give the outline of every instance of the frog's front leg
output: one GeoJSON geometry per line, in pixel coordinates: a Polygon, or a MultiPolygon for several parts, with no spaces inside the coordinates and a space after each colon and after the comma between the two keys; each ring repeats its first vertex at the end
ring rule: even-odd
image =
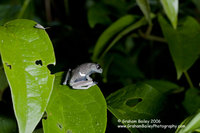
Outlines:
{"type": "Polygon", "coordinates": [[[68,79],[69,81],[71,69],[69,69],[66,75],[65,79],[63,83],[63,85],[67,85],[68,79]]]}
{"type": "Polygon", "coordinates": [[[91,87],[92,86],[93,86],[97,84],[91,80],[86,80],[88,81],[82,81],[71,83],[69,84],[71,85],[73,89],[87,89],[91,87]]]}
{"type": "Polygon", "coordinates": [[[86,75],[86,78],[88,81],[91,80],[93,79],[89,76],[91,75],[86,75]]]}

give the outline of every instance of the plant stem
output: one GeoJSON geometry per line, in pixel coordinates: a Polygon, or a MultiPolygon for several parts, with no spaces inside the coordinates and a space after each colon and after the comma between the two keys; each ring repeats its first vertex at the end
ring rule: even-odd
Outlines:
{"type": "Polygon", "coordinates": [[[150,34],[152,30],[153,26],[154,25],[150,24],[147,29],[145,34],[147,35],[151,35],[150,34]]]}
{"type": "Polygon", "coordinates": [[[25,0],[22,7],[21,11],[19,13],[17,19],[18,17],[18,19],[23,17],[25,11],[31,0],[25,0]]]}
{"type": "Polygon", "coordinates": [[[156,41],[160,42],[167,43],[167,42],[164,38],[152,35],[148,35],[143,33],[143,32],[139,30],[139,32],[138,32],[140,36],[148,40],[156,41]]]}
{"type": "Polygon", "coordinates": [[[189,75],[187,72],[188,71],[184,72],[183,72],[185,76],[190,87],[190,88],[194,88],[193,84],[189,75]]]}

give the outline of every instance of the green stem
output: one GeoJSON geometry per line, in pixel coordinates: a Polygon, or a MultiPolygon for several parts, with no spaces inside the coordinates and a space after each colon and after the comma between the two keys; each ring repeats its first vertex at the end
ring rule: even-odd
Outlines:
{"type": "Polygon", "coordinates": [[[185,76],[190,87],[190,88],[194,88],[193,84],[189,75],[187,72],[188,71],[184,72],[183,72],[185,76]]]}
{"type": "Polygon", "coordinates": [[[138,30],[140,31],[138,32],[140,36],[148,40],[156,41],[160,42],[167,43],[167,42],[164,38],[152,35],[148,35],[141,32],[143,31],[138,30]]]}
{"type": "Polygon", "coordinates": [[[23,17],[25,11],[31,0],[25,0],[22,7],[21,11],[19,13],[17,19],[18,17],[18,19],[23,17]]]}
{"type": "Polygon", "coordinates": [[[153,25],[150,23],[145,34],[148,35],[150,35],[151,31],[152,31],[153,25]]]}

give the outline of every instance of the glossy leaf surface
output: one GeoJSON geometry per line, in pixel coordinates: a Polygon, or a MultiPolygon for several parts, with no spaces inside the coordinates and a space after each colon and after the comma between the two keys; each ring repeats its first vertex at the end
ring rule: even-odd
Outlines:
{"type": "Polygon", "coordinates": [[[0,50],[4,67],[9,84],[11,89],[12,99],[14,107],[15,115],[17,119],[19,130],[20,133],[31,133],[34,129],[40,120],[47,105],[53,87],[54,75],[51,75],[49,69],[48,71],[47,65],[51,64],[55,64],[55,59],[52,45],[50,40],[45,30],[36,28],[34,27],[36,22],[29,20],[22,19],[18,19],[9,22],[0,28],[0,50]]]}
{"type": "Polygon", "coordinates": [[[76,90],[69,87],[65,85],[62,85],[64,74],[62,73],[57,73],[54,85],[54,89],[52,93],[52,95],[47,108],[47,120],[43,119],[43,124],[44,132],[47,133],[87,133],[104,133],[106,128],[107,114],[107,108],[105,99],[100,90],[97,86],[94,86],[88,89],[84,90],[76,90]]]}

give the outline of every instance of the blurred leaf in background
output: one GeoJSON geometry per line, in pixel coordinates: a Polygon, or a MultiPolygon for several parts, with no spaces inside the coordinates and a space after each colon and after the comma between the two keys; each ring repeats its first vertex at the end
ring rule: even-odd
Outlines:
{"type": "Polygon", "coordinates": [[[159,16],[159,20],[163,33],[165,37],[168,42],[169,47],[171,55],[175,65],[177,73],[177,77],[179,80],[182,74],[182,73],[187,72],[187,71],[195,62],[198,58],[200,54],[200,26],[199,24],[194,18],[190,17],[186,17],[184,20],[180,21],[180,25],[181,26],[177,27],[177,30],[173,29],[165,19],[161,16],[159,16]]]}

